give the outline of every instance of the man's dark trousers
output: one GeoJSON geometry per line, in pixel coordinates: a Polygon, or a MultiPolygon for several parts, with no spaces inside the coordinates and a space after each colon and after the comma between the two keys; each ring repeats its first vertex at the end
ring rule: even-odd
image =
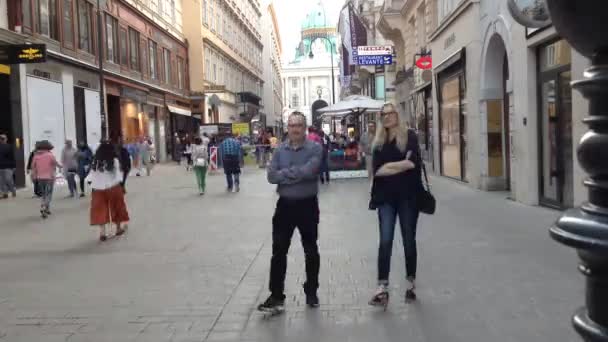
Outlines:
{"type": "Polygon", "coordinates": [[[272,234],[273,240],[269,290],[276,299],[285,299],[284,286],[287,264],[287,256],[293,234],[296,226],[299,230],[305,255],[306,273],[307,280],[304,286],[304,290],[306,294],[316,294],[319,285],[318,280],[320,264],[320,259],[317,242],[318,236],[319,213],[318,200],[316,196],[304,199],[289,199],[281,197],[278,201],[273,219],[273,230],[272,234]]]}

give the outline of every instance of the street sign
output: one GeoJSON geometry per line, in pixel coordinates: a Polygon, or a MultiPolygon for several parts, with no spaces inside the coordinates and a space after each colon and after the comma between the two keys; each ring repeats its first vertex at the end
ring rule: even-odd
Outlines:
{"type": "Polygon", "coordinates": [[[387,55],[393,55],[393,50],[394,52],[393,46],[358,46],[357,49],[357,55],[360,56],[366,56],[387,55]]]}
{"type": "Polygon", "coordinates": [[[46,44],[20,44],[16,45],[0,45],[0,64],[13,64],[36,63],[41,63],[46,61],[46,44]]]}
{"type": "Polygon", "coordinates": [[[392,64],[394,58],[390,55],[374,55],[370,56],[368,55],[366,56],[358,56],[358,64],[361,65],[388,65],[392,64]]]}

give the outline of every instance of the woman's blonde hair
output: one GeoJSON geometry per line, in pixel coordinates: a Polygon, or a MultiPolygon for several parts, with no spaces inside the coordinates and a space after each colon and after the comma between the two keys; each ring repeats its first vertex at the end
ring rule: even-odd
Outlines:
{"type": "MultiPolygon", "coordinates": [[[[395,127],[396,132],[395,139],[397,148],[403,153],[405,152],[408,140],[408,123],[397,110],[397,106],[391,102],[387,102],[382,106],[381,113],[388,113],[393,112],[397,113],[398,121],[397,127],[395,127]]],[[[382,148],[385,143],[389,143],[388,139],[389,137],[388,130],[383,125],[381,116],[379,116],[376,126],[376,134],[372,146],[373,150],[382,148]]]]}

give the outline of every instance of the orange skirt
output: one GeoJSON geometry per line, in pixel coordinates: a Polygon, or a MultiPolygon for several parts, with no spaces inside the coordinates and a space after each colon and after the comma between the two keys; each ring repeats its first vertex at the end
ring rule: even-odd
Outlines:
{"type": "Polygon", "coordinates": [[[90,216],[90,225],[103,225],[111,222],[116,224],[129,221],[129,216],[125,202],[123,189],[119,184],[111,188],[103,190],[94,190],[92,194],[90,216]]]}

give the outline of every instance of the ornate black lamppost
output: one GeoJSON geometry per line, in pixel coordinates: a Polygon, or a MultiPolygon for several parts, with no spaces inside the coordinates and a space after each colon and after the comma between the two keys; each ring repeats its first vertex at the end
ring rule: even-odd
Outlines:
{"type": "Polygon", "coordinates": [[[508,0],[510,9],[515,19],[523,25],[531,27],[540,27],[552,22],[557,32],[576,50],[591,60],[592,66],[585,71],[583,80],[572,82],[572,87],[582,93],[585,98],[589,100],[589,116],[583,120],[590,128],[582,138],[577,150],[577,154],[580,165],[590,175],[584,184],[588,189],[588,201],[579,208],[567,211],[550,230],[551,237],[561,243],[576,249],[581,261],[578,269],[586,276],[586,306],[578,310],[573,318],[573,326],[585,341],[608,341],[608,0],[508,0]]]}

